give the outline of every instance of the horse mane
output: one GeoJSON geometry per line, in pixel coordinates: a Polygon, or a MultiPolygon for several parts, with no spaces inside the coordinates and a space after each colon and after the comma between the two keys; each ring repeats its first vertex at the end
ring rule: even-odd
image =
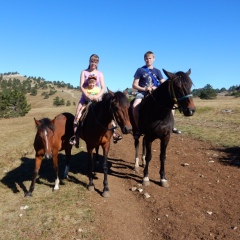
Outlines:
{"type": "Polygon", "coordinates": [[[193,84],[193,83],[190,77],[185,73],[181,71],[178,72],[174,73],[176,76],[173,80],[176,85],[177,86],[183,89],[185,93],[186,92],[190,90],[193,84]]]}
{"type": "Polygon", "coordinates": [[[44,118],[40,120],[39,119],[40,125],[37,126],[37,129],[41,131],[45,129],[45,128],[49,128],[50,130],[54,131],[54,128],[55,130],[53,123],[52,125],[52,121],[48,118],[44,118]]]}
{"type": "Polygon", "coordinates": [[[124,93],[120,92],[122,91],[118,91],[114,93],[114,95],[113,97],[111,93],[105,93],[102,98],[102,101],[106,101],[110,100],[115,99],[115,101],[120,103],[120,105],[125,106],[128,104],[128,100],[124,93]]]}

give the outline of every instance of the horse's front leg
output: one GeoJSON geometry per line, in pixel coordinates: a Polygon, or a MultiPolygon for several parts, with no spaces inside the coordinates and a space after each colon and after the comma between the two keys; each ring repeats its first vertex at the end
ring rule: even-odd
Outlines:
{"type": "Polygon", "coordinates": [[[55,184],[53,190],[59,190],[59,181],[60,183],[58,175],[59,168],[58,165],[58,150],[54,152],[53,153],[53,165],[55,177],[55,184]]]}
{"type": "Polygon", "coordinates": [[[34,170],[31,184],[28,192],[25,193],[25,197],[32,196],[32,193],[35,187],[36,178],[37,178],[41,164],[42,163],[43,155],[37,155],[36,153],[35,160],[35,166],[34,170]]]}
{"type": "Polygon", "coordinates": [[[139,139],[135,139],[134,141],[135,153],[135,162],[134,169],[138,174],[139,172],[139,158],[138,154],[139,146],[139,139]]]}
{"type": "Polygon", "coordinates": [[[160,176],[160,185],[164,187],[169,187],[168,181],[167,180],[165,176],[165,168],[166,152],[167,146],[169,142],[170,138],[170,133],[169,136],[168,136],[161,140],[160,159],[160,172],[159,170],[160,176]]]}
{"type": "Polygon", "coordinates": [[[88,149],[88,176],[89,180],[88,189],[90,191],[94,191],[93,176],[93,166],[94,168],[93,159],[93,149],[88,148],[87,151],[88,149]]]}
{"type": "Polygon", "coordinates": [[[144,175],[143,180],[142,182],[144,186],[146,186],[150,185],[150,183],[148,175],[148,170],[149,164],[151,160],[152,156],[151,150],[152,144],[152,142],[148,141],[145,139],[146,153],[146,165],[144,169],[144,175]]]}
{"type": "Polygon", "coordinates": [[[107,159],[110,146],[110,142],[108,142],[102,146],[103,150],[103,155],[104,159],[103,166],[104,175],[103,186],[103,191],[102,196],[105,197],[109,197],[110,195],[109,191],[107,175],[108,175],[108,163],[107,159]]]}

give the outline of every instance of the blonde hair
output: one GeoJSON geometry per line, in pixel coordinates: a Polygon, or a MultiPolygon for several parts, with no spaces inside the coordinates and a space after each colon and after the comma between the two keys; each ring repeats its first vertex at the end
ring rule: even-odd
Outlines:
{"type": "Polygon", "coordinates": [[[144,60],[148,55],[152,54],[154,58],[154,53],[151,51],[147,51],[144,55],[144,60]]]}

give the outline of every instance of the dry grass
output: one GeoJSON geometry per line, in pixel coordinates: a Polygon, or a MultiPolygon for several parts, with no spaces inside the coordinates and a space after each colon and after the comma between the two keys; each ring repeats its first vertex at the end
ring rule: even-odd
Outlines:
{"type": "MultiPolygon", "coordinates": [[[[72,152],[73,169],[70,174],[70,179],[61,182],[60,190],[56,192],[51,191],[54,181],[52,165],[52,161],[44,160],[41,167],[40,174],[40,178],[31,198],[24,198],[24,190],[29,188],[34,165],[34,155],[33,142],[36,132],[33,119],[34,117],[38,119],[45,117],[53,118],[58,114],[65,111],[75,113],[75,106],[65,107],[53,107],[53,99],[57,96],[77,103],[80,93],[74,90],[60,90],[58,93],[48,99],[44,99],[39,93],[36,97],[28,96],[28,99],[31,103],[32,109],[26,116],[12,119],[0,119],[0,143],[1,147],[0,154],[0,176],[1,180],[0,187],[0,193],[1,197],[0,204],[0,239],[8,240],[17,239],[15,240],[52,239],[98,239],[91,224],[94,218],[94,214],[87,202],[86,189],[85,185],[87,181],[85,174],[81,174],[86,167],[82,152],[74,148],[72,152]],[[27,209],[20,208],[28,205],[27,209]],[[81,159],[81,164],[77,160],[81,159]]],[[[64,166],[64,152],[59,155],[60,174],[62,174],[64,166]]]]}
{"type": "Polygon", "coordinates": [[[201,140],[213,142],[214,144],[227,147],[240,147],[239,129],[240,131],[240,99],[232,97],[219,97],[214,100],[209,100],[193,99],[197,110],[193,117],[187,118],[181,115],[177,111],[175,119],[176,123],[175,125],[185,133],[190,135],[193,137],[201,140]],[[232,110],[229,112],[223,111],[225,110],[232,110]]]}
{"type": "MultiPolygon", "coordinates": [[[[38,181],[32,198],[24,198],[23,189],[29,188],[34,164],[34,150],[32,146],[35,134],[34,117],[38,119],[45,117],[53,118],[58,114],[66,111],[74,114],[76,106],[65,107],[52,107],[53,99],[57,96],[73,103],[78,101],[80,94],[78,91],[70,90],[59,90],[58,93],[48,99],[43,99],[40,93],[35,97],[27,96],[30,102],[32,107],[31,111],[24,117],[12,119],[0,119],[0,143],[1,147],[0,154],[0,178],[2,179],[0,185],[0,193],[1,197],[0,204],[0,239],[8,240],[13,239],[19,240],[50,239],[99,239],[91,223],[94,222],[94,213],[88,203],[88,194],[85,187],[87,180],[85,171],[86,167],[85,145],[81,145],[84,152],[80,152],[74,148],[70,174],[70,180],[63,181],[59,191],[53,193],[51,189],[54,183],[52,165],[51,161],[43,161],[40,174],[41,178],[38,181]],[[20,209],[24,206],[28,206],[28,209],[20,209]]],[[[240,146],[239,132],[240,120],[240,108],[239,99],[228,97],[223,97],[216,100],[206,101],[195,99],[195,104],[198,110],[192,118],[186,118],[176,112],[176,125],[184,134],[188,134],[195,138],[213,142],[216,144],[227,146],[240,146]],[[234,112],[231,114],[221,112],[226,109],[230,109],[234,112]]],[[[60,166],[60,173],[63,173],[64,161],[64,154],[60,154],[59,160],[60,166]]]]}

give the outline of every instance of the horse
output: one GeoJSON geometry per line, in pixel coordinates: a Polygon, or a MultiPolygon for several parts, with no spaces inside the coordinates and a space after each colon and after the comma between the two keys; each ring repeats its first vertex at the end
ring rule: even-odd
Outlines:
{"type": "Polygon", "coordinates": [[[89,191],[94,191],[93,174],[93,150],[96,149],[96,153],[98,156],[98,148],[101,146],[103,150],[103,169],[104,175],[103,188],[102,197],[109,197],[110,195],[107,176],[108,172],[108,167],[107,160],[108,154],[110,147],[110,140],[113,134],[113,130],[114,128],[111,123],[113,119],[119,126],[123,134],[127,134],[131,132],[132,128],[128,114],[129,104],[128,100],[125,94],[119,91],[115,92],[109,91],[103,95],[102,100],[96,103],[90,103],[85,119],[83,120],[78,129],[80,138],[84,140],[86,143],[88,155],[88,174],[89,182],[87,187],[89,191]]]}
{"type": "Polygon", "coordinates": [[[44,118],[40,120],[34,119],[37,131],[35,137],[34,143],[35,155],[35,167],[29,191],[25,193],[25,196],[31,196],[34,189],[36,180],[42,162],[43,156],[46,159],[53,159],[53,166],[55,174],[55,184],[53,190],[59,190],[58,163],[58,152],[65,149],[66,159],[66,167],[64,177],[66,177],[68,171],[71,154],[72,145],[69,142],[70,137],[74,134],[73,130],[73,126],[74,116],[70,113],[61,113],[52,120],[48,118],[44,118]]]}
{"type": "MultiPolygon", "coordinates": [[[[139,129],[143,136],[143,159],[144,175],[141,183],[145,186],[150,184],[148,173],[148,169],[152,156],[151,150],[152,142],[156,139],[160,139],[160,185],[167,188],[169,185],[165,175],[165,168],[166,152],[170,137],[174,124],[174,120],[172,110],[178,108],[180,112],[184,114],[184,116],[191,116],[195,113],[195,108],[191,93],[192,81],[189,76],[191,73],[191,68],[185,73],[181,71],[174,73],[169,72],[163,69],[164,74],[168,77],[168,79],[145,97],[140,104],[139,109],[139,129]]],[[[139,172],[139,160],[138,155],[139,139],[134,139],[135,153],[135,171],[139,172]]],[[[137,130],[132,113],[132,108],[133,100],[129,109],[130,120],[133,127],[133,134],[135,134],[137,130]]]]}

